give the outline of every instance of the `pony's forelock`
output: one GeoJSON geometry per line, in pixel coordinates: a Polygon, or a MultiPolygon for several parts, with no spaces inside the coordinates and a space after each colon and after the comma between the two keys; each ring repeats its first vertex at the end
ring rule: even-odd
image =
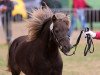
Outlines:
{"type": "Polygon", "coordinates": [[[57,18],[57,19],[61,19],[65,21],[67,25],[68,29],[69,28],[71,24],[70,17],[70,16],[65,14],[61,12],[57,13],[55,13],[55,14],[57,18]]]}

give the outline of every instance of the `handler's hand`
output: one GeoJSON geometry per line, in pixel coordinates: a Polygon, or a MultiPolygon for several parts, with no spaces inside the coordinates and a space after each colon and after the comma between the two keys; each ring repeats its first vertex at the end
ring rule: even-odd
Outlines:
{"type": "Polygon", "coordinates": [[[87,34],[90,34],[92,38],[95,38],[96,37],[96,33],[92,31],[87,31],[89,32],[84,32],[85,38],[87,34]]]}

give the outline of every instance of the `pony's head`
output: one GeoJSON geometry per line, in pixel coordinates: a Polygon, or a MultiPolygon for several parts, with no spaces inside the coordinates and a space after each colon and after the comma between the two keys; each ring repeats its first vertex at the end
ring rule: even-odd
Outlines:
{"type": "Polygon", "coordinates": [[[52,20],[52,24],[50,25],[50,29],[53,35],[55,40],[56,40],[56,42],[59,46],[63,53],[65,54],[70,51],[70,45],[71,47],[70,43],[70,40],[68,34],[67,36],[70,25],[70,20],[68,16],[62,13],[55,13],[57,14],[53,15],[52,20]]]}
{"type": "Polygon", "coordinates": [[[37,33],[40,33],[42,29],[45,29],[42,27],[49,26],[50,32],[53,34],[54,40],[61,48],[62,52],[64,52],[64,54],[70,51],[70,40],[68,35],[67,35],[69,28],[70,24],[70,20],[68,16],[66,14],[62,13],[53,13],[49,7],[44,3],[42,7],[35,10],[33,10],[32,14],[31,12],[31,17],[28,21],[29,29],[29,40],[31,41],[36,39],[37,37],[38,39],[38,35],[41,35],[37,33]],[[47,19],[51,20],[50,21],[48,26],[48,23],[46,24],[44,24],[47,19]]]}

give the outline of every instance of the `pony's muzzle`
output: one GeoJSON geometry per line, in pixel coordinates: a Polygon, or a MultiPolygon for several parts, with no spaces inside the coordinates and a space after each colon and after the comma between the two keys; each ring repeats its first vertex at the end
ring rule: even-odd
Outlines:
{"type": "Polygon", "coordinates": [[[63,46],[61,50],[64,54],[71,52],[70,51],[70,46],[63,46]]]}

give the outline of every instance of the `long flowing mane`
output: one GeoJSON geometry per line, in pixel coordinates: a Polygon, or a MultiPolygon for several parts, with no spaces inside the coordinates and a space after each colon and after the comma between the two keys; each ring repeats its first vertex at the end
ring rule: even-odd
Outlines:
{"type": "MultiPolygon", "coordinates": [[[[43,24],[45,21],[46,20],[54,15],[54,14],[51,9],[47,6],[44,8],[40,7],[40,8],[33,10],[32,13],[30,13],[31,18],[27,20],[27,22],[29,30],[29,35],[28,33],[29,39],[30,41],[35,40],[37,38],[37,34],[41,29],[43,25],[43,24]]],[[[70,23],[69,25],[70,21],[68,16],[67,16],[63,13],[55,13],[55,14],[58,20],[59,19],[64,19],[62,20],[67,21],[65,22],[69,24],[67,24],[69,27],[70,23]]]]}
{"type": "Polygon", "coordinates": [[[27,20],[28,27],[29,29],[29,40],[33,40],[37,38],[37,35],[36,35],[38,31],[42,28],[43,24],[45,21],[47,19],[53,16],[53,13],[49,7],[44,8],[40,7],[40,8],[33,10],[32,13],[30,13],[31,18],[27,20]]]}

